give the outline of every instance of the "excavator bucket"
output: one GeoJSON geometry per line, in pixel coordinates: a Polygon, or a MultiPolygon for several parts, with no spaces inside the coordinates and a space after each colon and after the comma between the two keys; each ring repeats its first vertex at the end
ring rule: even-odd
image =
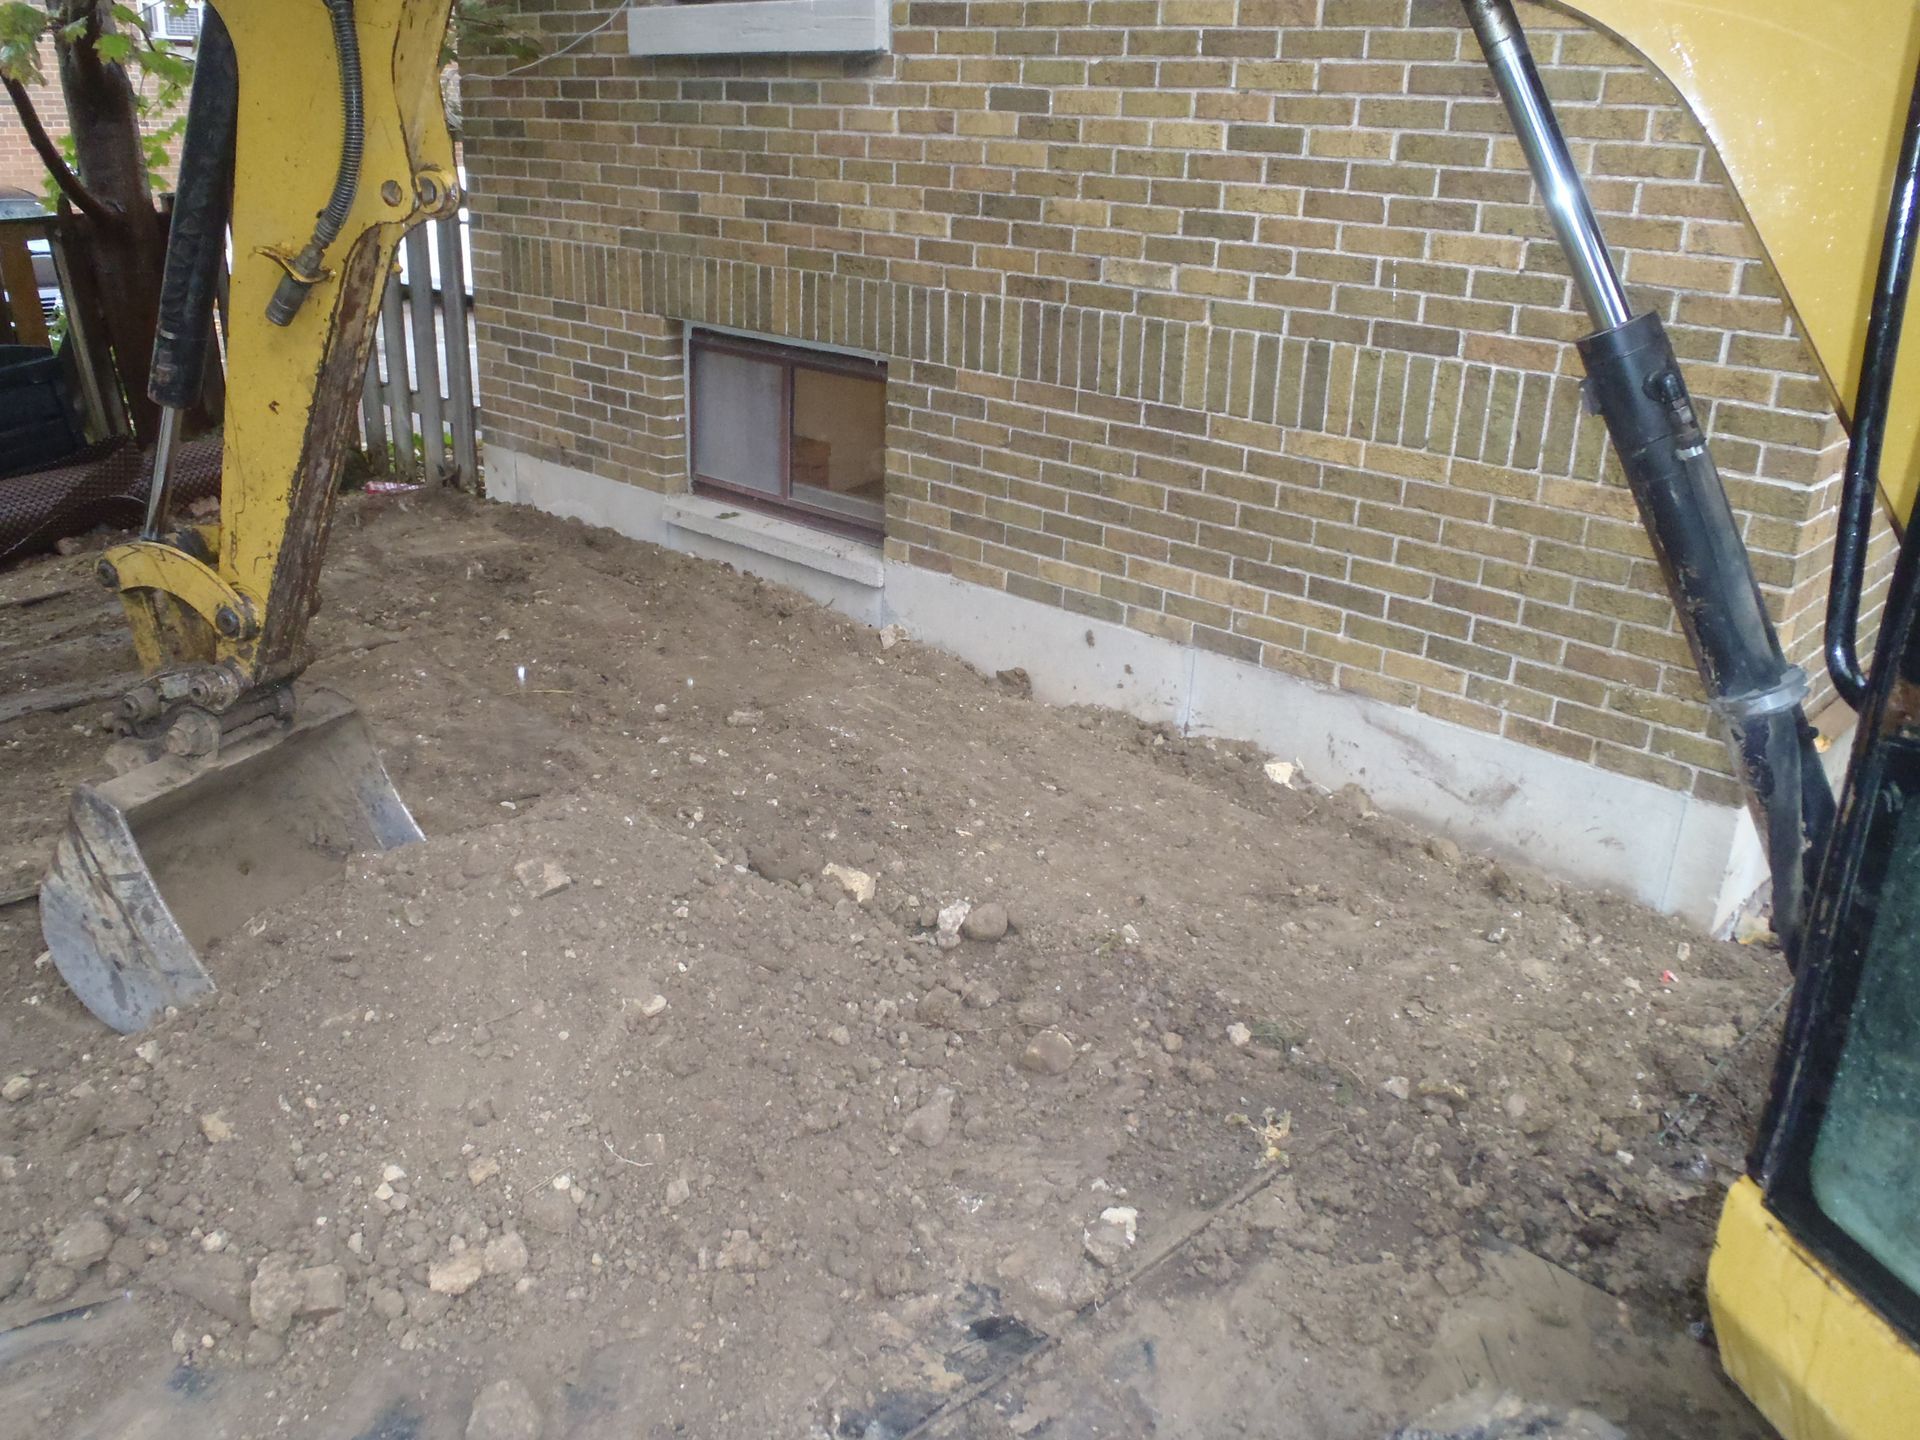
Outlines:
{"type": "Polygon", "coordinates": [[[423,838],[380,761],[358,709],[334,691],[303,687],[293,720],[233,741],[208,758],[165,757],[74,792],[70,822],[40,890],[42,929],[54,962],[73,991],[98,1018],[122,1033],[140,1031],[164,1013],[216,988],[201,953],[254,916],[340,874],[344,860],[356,852],[386,851],[423,838]]]}

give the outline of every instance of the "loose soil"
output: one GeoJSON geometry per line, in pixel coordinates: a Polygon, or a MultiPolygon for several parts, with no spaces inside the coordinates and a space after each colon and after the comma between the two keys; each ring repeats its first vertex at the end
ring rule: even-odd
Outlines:
{"type": "MultiPolygon", "coordinates": [[[[44,964],[32,903],[0,909],[0,1077],[25,1077],[0,1111],[0,1402],[36,1435],[461,1436],[479,1391],[504,1380],[556,1436],[1380,1436],[1480,1378],[1604,1412],[1638,1438],[1761,1435],[1698,1341],[1712,1220],[1757,1115],[1785,973],[1774,951],[1711,941],[1621,900],[1567,888],[1376,813],[1364,794],[1272,779],[1255,749],[1025,699],[1018,675],[997,679],[743,575],[527,511],[426,494],[344,502],[308,677],[357,700],[428,840],[395,853],[342,858],[335,878],[210,948],[219,994],[136,1038],[103,1029],[44,964]],[[999,940],[952,935],[963,902],[1010,918],[999,940]]],[[[9,690],[99,691],[133,659],[82,554],[0,574],[0,599],[73,591],[0,611],[0,666],[9,690]]],[[[101,703],[0,721],[0,891],[30,885],[107,739],[101,703]]],[[[483,1405],[474,1434],[529,1434],[513,1406],[483,1405]]]]}

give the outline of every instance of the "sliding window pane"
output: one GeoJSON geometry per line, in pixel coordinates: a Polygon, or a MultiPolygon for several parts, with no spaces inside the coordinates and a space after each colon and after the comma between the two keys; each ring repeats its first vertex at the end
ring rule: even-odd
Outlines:
{"type": "Polygon", "coordinates": [[[783,365],[722,351],[696,347],[693,356],[693,467],[698,478],[778,496],[784,494],[782,415],[782,391],[786,375],[783,365]]]}
{"type": "Polygon", "coordinates": [[[796,502],[833,516],[876,527],[883,523],[885,475],[885,385],[882,379],[800,367],[794,373],[792,496],[796,502]]]}

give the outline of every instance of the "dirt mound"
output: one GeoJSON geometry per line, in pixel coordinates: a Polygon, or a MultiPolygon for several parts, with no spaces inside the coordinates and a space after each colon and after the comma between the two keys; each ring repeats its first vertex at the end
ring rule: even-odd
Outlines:
{"type": "MultiPolygon", "coordinates": [[[[1735,1169],[1769,1049],[1765,1034],[1713,1072],[1785,984],[1775,956],[1704,941],[1617,900],[1572,893],[1374,814],[1364,798],[1275,783],[1251,749],[1035,705],[988,679],[738,576],[524,513],[442,501],[355,504],[342,527],[314,673],[362,703],[429,841],[369,858],[212,951],[220,996],[136,1039],[110,1037],[73,1006],[17,916],[5,919],[7,1095],[0,1120],[0,1321],[128,1287],[188,1370],[249,1385],[248,1432],[335,1434],[373,1371],[407,1394],[474,1395],[511,1379],[556,1434],[895,1435],[1034,1347],[1064,1336],[1151,1261],[1230,1317],[1237,1278],[1279,1261],[1319,1278],[1283,1321],[1304,1354],[1366,1386],[1317,1435],[1382,1433],[1404,1420],[1438,1313],[1477,1282],[1479,1241],[1524,1245],[1670,1320],[1693,1320],[1718,1186],[1735,1169]]],[[[66,784],[91,763],[98,737],[39,716],[8,735],[45,765],[6,800],[27,837],[50,835],[66,784]]],[[[98,1375],[46,1402],[51,1426],[98,1403],[98,1375]]]]}

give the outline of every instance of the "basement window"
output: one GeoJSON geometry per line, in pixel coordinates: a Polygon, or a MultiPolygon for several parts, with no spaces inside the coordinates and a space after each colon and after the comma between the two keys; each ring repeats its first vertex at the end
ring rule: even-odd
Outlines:
{"type": "Polygon", "coordinates": [[[689,425],[693,489],[786,514],[822,528],[877,539],[884,527],[886,426],[885,365],[855,357],[695,330],[690,342],[689,425]]]}

